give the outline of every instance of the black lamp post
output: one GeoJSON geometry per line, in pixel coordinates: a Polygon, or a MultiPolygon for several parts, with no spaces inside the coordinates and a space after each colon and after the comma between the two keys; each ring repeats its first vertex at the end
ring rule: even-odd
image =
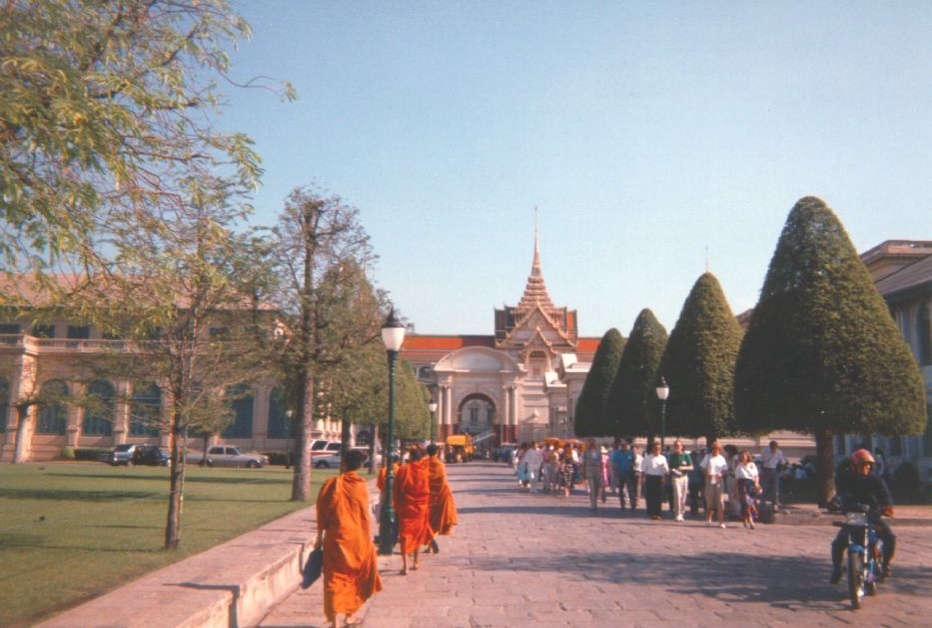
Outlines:
{"type": "Polygon", "coordinates": [[[438,407],[437,402],[432,399],[428,405],[431,416],[431,422],[430,437],[431,445],[435,443],[436,412],[438,407]]]}
{"type": "Polygon", "coordinates": [[[386,474],[384,498],[379,527],[379,555],[392,555],[394,544],[394,535],[393,531],[394,513],[392,500],[393,494],[394,473],[391,458],[394,436],[394,377],[395,361],[404,341],[405,329],[392,308],[385,323],[381,328],[382,340],[387,353],[389,372],[389,399],[387,437],[383,449],[383,459],[386,466],[386,474]]]}
{"type": "Polygon", "coordinates": [[[661,451],[665,452],[664,442],[665,438],[665,414],[666,402],[669,395],[669,387],[666,382],[665,378],[661,377],[660,383],[656,388],[656,393],[661,402],[661,451]]]}

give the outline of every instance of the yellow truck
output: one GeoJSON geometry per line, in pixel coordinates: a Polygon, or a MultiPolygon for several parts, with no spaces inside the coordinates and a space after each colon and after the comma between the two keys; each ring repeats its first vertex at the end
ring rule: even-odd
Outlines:
{"type": "Polygon", "coordinates": [[[456,434],[447,437],[446,442],[447,447],[446,458],[447,462],[467,462],[472,460],[475,451],[472,436],[468,434],[456,434]]]}

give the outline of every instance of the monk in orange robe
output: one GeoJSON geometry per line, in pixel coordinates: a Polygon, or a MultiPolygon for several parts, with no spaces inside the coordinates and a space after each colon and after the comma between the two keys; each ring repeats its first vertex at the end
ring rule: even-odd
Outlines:
{"type": "MultiPolygon", "coordinates": [[[[451,535],[453,526],[458,523],[456,508],[452,493],[446,478],[445,466],[439,458],[439,447],[432,443],[426,450],[429,457],[430,489],[429,509],[430,513],[430,525],[435,535],[451,535]]],[[[430,542],[428,552],[439,553],[439,548],[434,537],[430,542]]]]}
{"type": "Polygon", "coordinates": [[[430,477],[428,464],[429,460],[424,457],[424,449],[414,448],[409,453],[409,463],[401,466],[398,470],[393,489],[395,510],[398,521],[400,546],[403,562],[402,575],[408,574],[408,555],[413,553],[413,562],[412,569],[416,570],[419,566],[419,549],[433,538],[433,532],[430,527],[429,516],[430,477]]]}
{"type": "Polygon", "coordinates": [[[338,616],[345,615],[346,622],[353,622],[353,616],[368,599],[383,588],[378,569],[376,551],[372,536],[369,508],[369,493],[366,481],[356,473],[365,456],[362,452],[352,450],[345,455],[346,470],[337,476],[326,481],[321,488],[316,503],[318,532],[314,548],[323,547],[324,612],[332,626],[338,626],[338,616]]]}

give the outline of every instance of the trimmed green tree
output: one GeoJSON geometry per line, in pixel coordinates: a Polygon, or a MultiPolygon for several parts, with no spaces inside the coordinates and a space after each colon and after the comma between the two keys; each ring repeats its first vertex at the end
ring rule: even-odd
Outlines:
{"type": "Polygon", "coordinates": [[[612,328],[605,333],[600,342],[576,405],[575,418],[575,435],[580,436],[601,436],[613,433],[612,421],[605,414],[606,402],[614,381],[625,343],[623,336],[616,328],[612,328]]]}
{"type": "Polygon", "coordinates": [[[819,504],[825,506],[834,492],[833,434],[851,433],[897,435],[922,433],[926,424],[925,390],[917,361],[906,344],[838,218],[821,199],[806,196],[790,212],[769,267],[758,305],[754,309],[739,353],[736,370],[736,415],[743,431],[754,432],[783,429],[815,434],[818,454],[819,504]]]}
{"type": "Polygon", "coordinates": [[[667,403],[667,433],[692,437],[705,436],[709,444],[720,436],[735,434],[737,430],[734,414],[733,392],[735,365],[743,334],[728,304],[720,284],[713,274],[706,272],[697,280],[685,302],[677,322],[670,335],[658,372],[658,378],[663,375],[671,390],[667,403]]]}
{"type": "Polygon", "coordinates": [[[651,436],[659,423],[655,390],[656,382],[656,373],[668,340],[667,331],[650,310],[645,308],[639,314],[624,348],[606,405],[606,413],[612,425],[611,434],[617,437],[651,436]]]}

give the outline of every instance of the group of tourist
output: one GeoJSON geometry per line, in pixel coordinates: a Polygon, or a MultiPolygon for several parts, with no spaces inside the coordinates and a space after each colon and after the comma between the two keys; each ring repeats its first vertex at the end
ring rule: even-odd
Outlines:
{"type": "Polygon", "coordinates": [[[779,503],[779,474],[788,462],[774,440],[760,453],[760,470],[749,451],[738,451],[736,446],[712,442],[708,451],[686,453],[682,441],[675,440],[671,451],[664,452],[660,441],[652,441],[643,457],[633,443],[617,438],[611,446],[599,445],[591,437],[587,443],[521,443],[513,462],[519,486],[528,492],[561,493],[567,498],[577,486],[588,493],[590,510],[596,512],[599,502],[606,502],[609,494],[618,495],[622,512],[628,507],[632,512],[636,510],[640,496],[644,497],[647,514],[654,520],[662,520],[662,504],[667,499],[675,521],[684,521],[687,511],[695,518],[703,508],[707,525],[725,527],[726,516],[739,517],[747,528],[754,529],[760,500],[765,499],[777,507],[779,503]]]}
{"type": "MultiPolygon", "coordinates": [[[[317,534],[314,549],[323,547],[324,613],[332,626],[339,626],[341,618],[346,624],[354,624],[354,615],[368,599],[383,588],[377,565],[376,548],[372,538],[368,488],[365,480],[357,472],[364,460],[363,452],[352,450],[345,455],[345,468],[339,475],[324,482],[317,499],[317,534]]],[[[431,444],[427,448],[413,447],[402,465],[394,455],[390,463],[395,477],[391,496],[397,523],[397,538],[402,559],[402,576],[421,567],[420,552],[439,553],[436,536],[450,535],[457,522],[456,508],[437,445],[431,444]]],[[[388,497],[385,493],[387,466],[382,466],[376,483],[381,495],[379,507],[384,508],[388,497]]]]}

